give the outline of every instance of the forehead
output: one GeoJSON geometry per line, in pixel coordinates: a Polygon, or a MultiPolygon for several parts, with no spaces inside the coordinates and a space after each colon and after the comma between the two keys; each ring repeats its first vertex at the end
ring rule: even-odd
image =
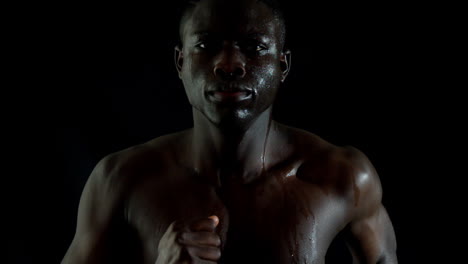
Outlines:
{"type": "Polygon", "coordinates": [[[279,30],[277,18],[273,14],[272,9],[260,1],[256,0],[239,0],[235,1],[223,0],[201,0],[195,7],[183,26],[182,31],[183,36],[189,36],[201,33],[216,33],[222,35],[229,35],[229,36],[257,33],[278,37],[279,30]]]}

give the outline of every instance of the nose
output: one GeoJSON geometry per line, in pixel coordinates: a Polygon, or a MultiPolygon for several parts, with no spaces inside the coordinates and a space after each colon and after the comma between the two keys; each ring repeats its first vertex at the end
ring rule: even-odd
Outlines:
{"type": "Polygon", "coordinates": [[[215,60],[214,71],[215,76],[225,81],[229,81],[239,79],[244,77],[246,73],[245,66],[245,59],[239,48],[235,47],[224,47],[220,52],[215,60]]]}

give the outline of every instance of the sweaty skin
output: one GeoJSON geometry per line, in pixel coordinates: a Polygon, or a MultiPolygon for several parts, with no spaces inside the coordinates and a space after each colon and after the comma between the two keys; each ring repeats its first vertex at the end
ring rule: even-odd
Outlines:
{"type": "Polygon", "coordinates": [[[338,147],[309,132],[286,126],[272,120],[272,105],[280,84],[287,76],[290,65],[290,52],[284,50],[280,39],[279,24],[270,7],[261,2],[253,0],[228,1],[216,0],[202,0],[196,5],[182,28],[182,47],[176,47],[176,66],[193,109],[194,128],[157,138],[151,141],[110,155],[101,160],[90,175],[80,201],[76,234],[62,262],[67,264],[84,263],[226,263],[279,263],[324,263],[325,255],[332,240],[341,232],[347,241],[355,263],[397,263],[395,235],[388,215],[381,202],[382,190],[379,178],[373,166],[362,152],[352,147],[338,147]]]}

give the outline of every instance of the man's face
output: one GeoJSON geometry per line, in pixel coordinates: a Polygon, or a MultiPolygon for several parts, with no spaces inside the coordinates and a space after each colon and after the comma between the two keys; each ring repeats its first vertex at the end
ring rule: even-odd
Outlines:
{"type": "Polygon", "coordinates": [[[246,125],[261,113],[271,106],[273,102],[281,81],[285,78],[288,70],[287,55],[282,52],[280,27],[270,7],[255,0],[226,1],[214,0],[203,0],[197,4],[191,15],[182,27],[181,32],[183,45],[182,49],[176,49],[176,64],[190,103],[193,107],[204,115],[213,123],[219,126],[246,125]]]}

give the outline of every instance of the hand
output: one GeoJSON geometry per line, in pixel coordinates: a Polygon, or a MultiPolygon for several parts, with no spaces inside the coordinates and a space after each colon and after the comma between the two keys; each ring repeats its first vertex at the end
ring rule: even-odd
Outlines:
{"type": "Polygon", "coordinates": [[[207,218],[203,218],[188,225],[184,225],[177,221],[171,223],[167,230],[161,239],[158,248],[159,255],[156,264],[215,264],[221,256],[221,252],[220,248],[221,242],[219,235],[214,231],[219,222],[219,218],[215,215],[207,218]]]}

